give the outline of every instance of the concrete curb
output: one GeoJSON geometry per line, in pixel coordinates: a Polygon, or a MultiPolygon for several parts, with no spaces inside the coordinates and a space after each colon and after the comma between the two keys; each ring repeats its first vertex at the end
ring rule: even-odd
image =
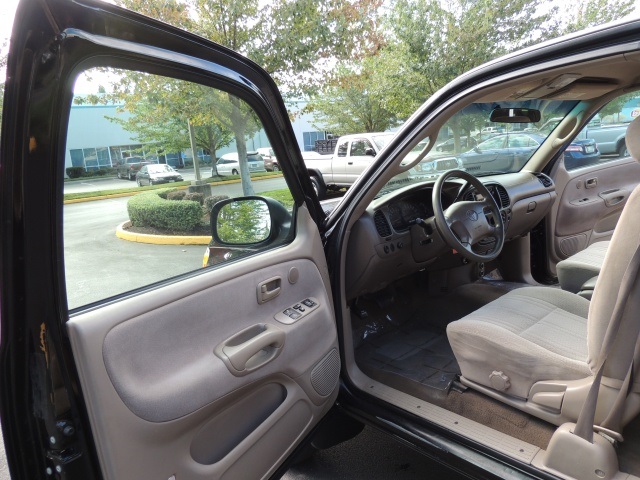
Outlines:
{"type": "MultiPolygon", "coordinates": [[[[102,200],[106,199],[133,196],[145,191],[135,191],[137,192],[116,193],[84,198],[65,200],[64,199],[63,204],[71,204],[102,200]]],[[[213,187],[213,186],[233,184],[241,183],[241,179],[236,179],[232,180],[225,180],[209,184],[213,187]]],[[[284,177],[280,174],[276,175],[263,176],[258,178],[252,179],[252,181],[256,181],[284,177]]],[[[189,186],[181,186],[176,189],[185,189],[189,186]]],[[[152,190],[144,190],[148,192],[152,190]]],[[[168,189],[170,184],[167,184],[168,189]]]]}
{"type": "Polygon", "coordinates": [[[156,235],[135,233],[126,231],[125,228],[130,226],[130,221],[125,221],[116,228],[116,236],[121,239],[128,241],[140,243],[160,245],[209,245],[211,238],[210,236],[182,236],[156,235]]]}

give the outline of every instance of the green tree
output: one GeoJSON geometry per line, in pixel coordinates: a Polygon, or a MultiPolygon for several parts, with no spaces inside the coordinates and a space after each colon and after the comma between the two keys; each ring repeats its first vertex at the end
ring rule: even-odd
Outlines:
{"type": "MultiPolygon", "coordinates": [[[[192,31],[243,54],[260,64],[275,78],[279,85],[293,95],[314,91],[323,79],[321,75],[311,74],[323,60],[347,58],[360,58],[377,47],[376,17],[380,0],[331,0],[324,2],[313,0],[279,0],[262,5],[256,0],[219,1],[213,0],[171,1],[163,0],[119,0],[120,5],[192,31]]],[[[252,111],[236,97],[228,95],[227,104],[229,108],[226,120],[234,136],[239,158],[243,191],[245,195],[253,194],[246,158],[246,136],[250,133],[255,117],[252,111]]],[[[159,90],[155,94],[164,95],[165,91],[159,90]]]]}
{"type": "Polygon", "coordinates": [[[611,117],[611,120],[616,123],[623,122],[628,122],[632,120],[631,118],[621,118],[620,114],[623,107],[626,102],[630,100],[634,99],[638,97],[638,92],[633,92],[628,94],[617,97],[602,108],[599,113],[600,116],[604,121],[605,117],[611,117]]]}
{"type": "MultiPolygon", "coordinates": [[[[411,73],[411,96],[408,100],[405,94],[395,94],[410,101],[409,111],[413,110],[439,89],[463,73],[485,62],[531,43],[534,37],[544,35],[556,10],[552,9],[543,14],[541,8],[549,0],[451,0],[445,3],[438,0],[396,0],[388,18],[388,27],[392,32],[388,55],[397,58],[396,63],[401,62],[411,73]]],[[[404,88],[401,82],[394,90],[404,88]]]]}
{"type": "Polygon", "coordinates": [[[384,92],[376,87],[373,78],[377,74],[377,70],[380,66],[378,56],[364,58],[357,67],[351,68],[344,66],[339,66],[334,80],[319,94],[313,97],[305,110],[313,112],[315,125],[317,129],[327,130],[339,135],[352,133],[384,131],[397,125],[399,121],[395,113],[386,107],[384,92]]]}
{"type": "MultiPolygon", "coordinates": [[[[234,137],[229,120],[229,113],[231,109],[227,95],[220,91],[193,83],[152,75],[130,72],[121,76],[119,91],[129,92],[116,94],[116,98],[125,103],[122,109],[132,114],[126,119],[112,119],[129,131],[136,132],[138,141],[142,143],[153,143],[161,150],[168,152],[179,152],[190,147],[189,137],[186,132],[189,123],[194,126],[196,146],[211,153],[212,165],[216,176],[215,162],[218,150],[230,144],[234,137]]],[[[248,133],[253,133],[258,129],[254,122],[248,133]]]]}
{"type": "Polygon", "coordinates": [[[633,12],[636,5],[636,0],[583,0],[578,2],[578,5],[572,7],[572,15],[568,15],[569,23],[561,26],[561,33],[564,34],[575,32],[586,28],[595,26],[620,19],[633,12]]]}

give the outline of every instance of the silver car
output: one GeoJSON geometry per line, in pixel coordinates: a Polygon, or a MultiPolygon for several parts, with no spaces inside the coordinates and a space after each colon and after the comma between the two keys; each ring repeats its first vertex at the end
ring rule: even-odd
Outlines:
{"type": "MultiPolygon", "coordinates": [[[[230,153],[222,155],[216,163],[217,171],[219,176],[239,175],[240,169],[238,157],[238,152],[230,153]]],[[[266,172],[265,168],[264,161],[261,155],[256,152],[247,152],[247,160],[250,173],[257,172],[266,172]]],[[[212,168],[211,177],[215,173],[212,168]]]]}

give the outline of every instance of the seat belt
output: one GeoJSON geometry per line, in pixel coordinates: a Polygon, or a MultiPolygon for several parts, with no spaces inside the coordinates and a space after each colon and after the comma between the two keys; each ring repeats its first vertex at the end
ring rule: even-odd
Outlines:
{"type": "MultiPolygon", "coordinates": [[[[614,308],[612,314],[612,318],[605,333],[597,367],[595,371],[594,379],[577,420],[573,433],[593,444],[595,417],[598,395],[606,361],[618,334],[626,305],[626,300],[630,294],[637,280],[640,269],[640,243],[624,273],[614,308]]],[[[633,383],[634,362],[632,357],[625,381],[607,418],[610,424],[618,428],[621,420],[627,394],[633,383]]],[[[606,429],[608,433],[612,434],[617,439],[623,439],[620,433],[606,429]]],[[[636,345],[635,353],[638,348],[638,338],[633,338],[636,345]]]]}
{"type": "Polygon", "coordinates": [[[595,429],[613,437],[620,441],[625,440],[622,436],[622,420],[626,404],[626,400],[633,390],[633,386],[637,372],[636,368],[640,363],[640,335],[638,335],[634,352],[633,357],[623,384],[609,413],[600,426],[596,426],[595,429]]]}

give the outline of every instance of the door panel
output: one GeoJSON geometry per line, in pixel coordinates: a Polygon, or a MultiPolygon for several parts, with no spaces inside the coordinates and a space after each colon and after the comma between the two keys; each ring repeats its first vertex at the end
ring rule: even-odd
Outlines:
{"type": "MultiPolygon", "coordinates": [[[[67,324],[94,435],[105,478],[121,479],[168,478],[259,478],[273,471],[286,455],[332,404],[337,394],[339,360],[332,305],[327,292],[326,265],[317,230],[305,209],[299,211],[297,236],[292,244],[213,271],[75,316],[67,324]],[[254,326],[268,326],[283,333],[279,355],[244,376],[234,374],[214,351],[217,345],[241,331],[254,326]],[[319,306],[290,325],[275,319],[277,314],[309,297],[315,299],[319,306]],[[263,280],[281,277],[281,293],[263,304],[258,303],[256,288],[263,280]]],[[[268,346],[259,350],[256,357],[270,352],[268,346]]]]}
{"type": "Polygon", "coordinates": [[[548,220],[549,234],[547,242],[550,255],[550,270],[555,273],[555,263],[574,254],[595,242],[610,239],[630,192],[640,183],[640,164],[629,158],[603,158],[599,164],[568,171],[561,161],[552,176],[555,182],[558,195],[558,200],[554,206],[548,220]]]}
{"type": "Polygon", "coordinates": [[[364,170],[370,166],[374,159],[374,156],[366,155],[364,153],[367,148],[373,149],[373,145],[366,139],[355,139],[351,141],[349,148],[349,155],[347,163],[345,167],[345,181],[350,184],[352,184],[357,180],[364,170]]]}
{"type": "MultiPolygon", "coordinates": [[[[272,473],[334,403],[337,393],[340,363],[337,351],[337,337],[325,256],[316,223],[322,211],[313,193],[282,98],[267,73],[242,56],[196,36],[102,2],[58,0],[23,1],[17,11],[18,26],[12,39],[3,126],[3,159],[12,159],[2,168],[3,222],[6,227],[3,279],[3,322],[11,321],[11,335],[11,361],[2,363],[6,385],[12,385],[11,401],[2,401],[3,427],[14,440],[6,447],[16,478],[39,478],[50,468],[60,467],[63,477],[112,479],[261,478],[272,473]],[[232,224],[240,234],[256,227],[256,217],[266,236],[210,267],[201,268],[205,246],[148,245],[126,241],[115,234],[128,215],[133,224],[131,199],[112,199],[88,206],[63,205],[65,158],[82,149],[85,172],[110,159],[97,152],[147,151],[150,145],[134,145],[134,140],[110,142],[105,123],[78,121],[88,133],[70,132],[75,82],[81,72],[94,67],[138,71],[133,86],[154,80],[160,87],[151,93],[194,87],[180,104],[164,102],[188,113],[188,102],[208,98],[215,107],[228,106],[230,114],[260,121],[245,133],[262,130],[280,161],[286,179],[279,216],[247,215],[249,220],[232,224]],[[274,317],[309,297],[318,304],[291,323],[282,323],[274,317]],[[259,304],[259,284],[280,277],[280,293],[259,304]],[[228,369],[224,358],[235,362],[242,375],[228,369]],[[74,141],[91,143],[71,147],[69,133],[76,133],[74,141]],[[227,343],[221,357],[215,347],[227,343]],[[35,168],[40,175],[22,175],[35,168]],[[21,381],[9,384],[10,374],[21,381]]],[[[138,204],[136,212],[181,220],[191,218],[195,227],[208,218],[199,201],[178,202],[169,210],[192,213],[176,215],[138,204]]],[[[153,204],[174,201],[146,188],[136,201],[153,193],[153,204]]],[[[233,134],[238,152],[247,137],[237,129],[233,134]]],[[[187,118],[179,117],[179,129],[187,129],[187,118]]],[[[132,115],[141,110],[134,106],[126,110],[132,115]]]]}

